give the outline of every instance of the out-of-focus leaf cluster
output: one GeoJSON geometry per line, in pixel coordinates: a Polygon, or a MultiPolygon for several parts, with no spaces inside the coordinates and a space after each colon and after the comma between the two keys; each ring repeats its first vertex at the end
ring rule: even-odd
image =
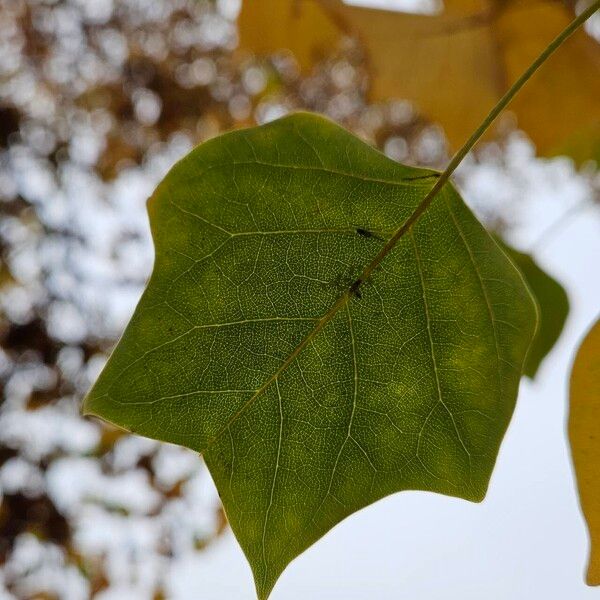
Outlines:
{"type": "MultiPolygon", "coordinates": [[[[586,2],[542,0],[537,2],[518,0],[446,0],[442,2],[420,3],[427,13],[436,8],[433,14],[410,14],[389,8],[385,10],[342,0],[257,0],[244,3],[240,22],[241,44],[258,53],[267,53],[283,47],[290,49],[297,55],[303,68],[307,70],[341,37],[350,36],[360,39],[371,74],[369,97],[380,101],[399,96],[412,100],[429,119],[442,122],[454,151],[462,145],[492,107],[536,57],[573,18],[574,13],[586,2]],[[280,22],[280,27],[268,27],[271,21],[280,22]]],[[[600,94],[600,46],[592,35],[579,30],[549,61],[512,102],[510,109],[518,120],[518,126],[530,136],[541,155],[567,154],[579,162],[600,157],[600,118],[597,99],[600,94]]]]}

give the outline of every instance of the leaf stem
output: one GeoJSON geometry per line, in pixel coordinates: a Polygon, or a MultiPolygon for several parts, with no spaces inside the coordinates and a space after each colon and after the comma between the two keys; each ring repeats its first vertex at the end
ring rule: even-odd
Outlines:
{"type": "Polygon", "coordinates": [[[529,80],[560,46],[600,8],[600,0],[596,1],[580,14],[553,40],[496,104],[485,118],[481,124],[460,149],[455,154],[432,188],[410,216],[394,234],[351,287],[351,292],[356,293],[360,287],[368,278],[397,243],[412,227],[429,207],[433,200],[445,185],[466,156],[499,115],[529,80]]]}

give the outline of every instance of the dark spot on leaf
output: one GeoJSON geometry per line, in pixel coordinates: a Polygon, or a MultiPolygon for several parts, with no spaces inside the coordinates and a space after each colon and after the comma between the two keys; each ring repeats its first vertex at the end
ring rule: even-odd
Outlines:
{"type": "Polygon", "coordinates": [[[350,294],[354,296],[358,299],[362,299],[362,295],[360,290],[361,284],[362,286],[363,280],[359,277],[350,287],[350,294]]]}
{"type": "Polygon", "coordinates": [[[356,228],[356,233],[361,236],[367,238],[372,238],[380,240],[383,239],[374,233],[366,229],[362,228],[356,228]]]}

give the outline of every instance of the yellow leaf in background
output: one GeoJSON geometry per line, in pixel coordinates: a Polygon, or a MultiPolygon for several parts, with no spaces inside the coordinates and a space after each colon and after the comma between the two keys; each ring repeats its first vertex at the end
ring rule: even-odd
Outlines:
{"type": "MultiPolygon", "coordinates": [[[[291,49],[305,73],[317,61],[330,53],[344,34],[358,38],[364,48],[371,77],[370,99],[374,101],[402,98],[412,100],[423,115],[443,126],[453,149],[459,147],[501,96],[532,61],[573,18],[573,12],[566,4],[553,0],[446,0],[444,13],[437,15],[418,15],[346,5],[342,0],[244,0],[240,19],[241,46],[259,54],[270,53],[283,48],[291,49]]],[[[600,141],[600,44],[580,30],[555,54],[514,101],[511,109],[518,117],[518,126],[532,138],[540,154],[568,154],[579,161],[599,156],[600,141]]]]}
{"type": "Polygon", "coordinates": [[[243,0],[239,22],[240,34],[240,45],[258,54],[268,54],[281,49],[288,49],[292,51],[302,70],[306,72],[317,62],[327,56],[335,46],[340,37],[340,30],[335,23],[324,11],[322,6],[315,1],[277,0],[243,0]]]}
{"type": "Polygon", "coordinates": [[[573,459],[576,472],[582,508],[587,521],[591,539],[591,553],[587,577],[588,585],[600,585],[600,321],[598,321],[582,343],[575,360],[571,377],[569,433],[573,459]]]}

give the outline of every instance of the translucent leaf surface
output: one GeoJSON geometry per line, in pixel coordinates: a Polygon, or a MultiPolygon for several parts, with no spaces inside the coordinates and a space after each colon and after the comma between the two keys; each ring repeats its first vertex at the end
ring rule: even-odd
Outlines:
{"type": "Polygon", "coordinates": [[[449,185],[361,288],[352,284],[396,229],[406,221],[438,176],[433,172],[398,165],[331,122],[313,115],[297,114],[258,128],[231,133],[198,147],[172,169],[148,203],[156,253],[155,270],[130,324],[85,403],[85,411],[143,435],[183,445],[203,453],[217,486],[233,530],[251,564],[260,598],[266,598],[286,565],[348,515],[386,495],[402,490],[428,490],[476,501],[483,499],[503,436],[512,414],[523,364],[536,324],[535,305],[518,271],[449,185]]]}
{"type": "Polygon", "coordinates": [[[571,376],[570,401],[569,434],[582,508],[586,518],[591,538],[591,550],[587,578],[589,585],[600,586],[600,320],[588,334],[577,353],[571,376]]]}

